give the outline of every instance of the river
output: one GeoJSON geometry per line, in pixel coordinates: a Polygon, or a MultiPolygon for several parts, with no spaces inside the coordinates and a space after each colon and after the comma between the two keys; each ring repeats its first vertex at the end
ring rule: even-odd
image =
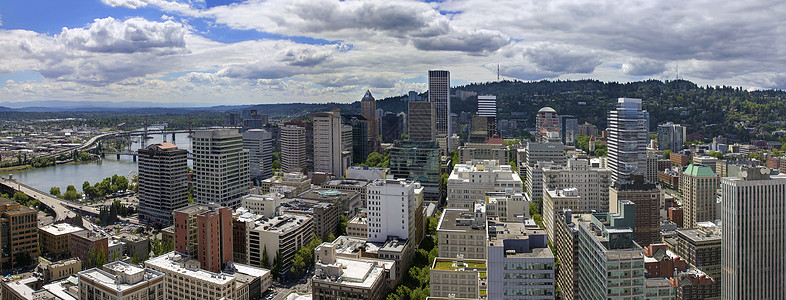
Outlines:
{"type": "MultiPolygon", "coordinates": [[[[22,170],[0,173],[4,177],[9,174],[13,174],[14,178],[18,181],[47,193],[51,187],[56,186],[64,193],[68,185],[74,185],[79,192],[84,181],[88,181],[92,184],[105,178],[110,177],[115,174],[122,175],[129,175],[133,170],[133,173],[137,172],[137,163],[133,160],[131,156],[122,156],[118,160],[116,155],[107,155],[104,159],[97,161],[66,164],[52,167],[22,170]]],[[[139,137],[132,141],[132,149],[137,150],[151,144],[163,142],[163,137],[161,134],[151,135],[152,138],[141,143],[139,137]]],[[[180,148],[191,151],[191,140],[187,137],[188,133],[177,133],[174,143],[180,148]]],[[[166,141],[171,142],[172,135],[168,133],[166,141]]],[[[187,165],[191,166],[193,162],[189,161],[187,165]]]]}

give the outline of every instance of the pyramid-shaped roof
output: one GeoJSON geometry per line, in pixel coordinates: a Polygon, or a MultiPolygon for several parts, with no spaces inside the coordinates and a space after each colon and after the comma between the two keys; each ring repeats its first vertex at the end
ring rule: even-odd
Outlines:
{"type": "Polygon", "coordinates": [[[369,90],[367,90],[365,94],[362,99],[362,100],[367,101],[373,101],[375,100],[373,96],[369,90]]]}

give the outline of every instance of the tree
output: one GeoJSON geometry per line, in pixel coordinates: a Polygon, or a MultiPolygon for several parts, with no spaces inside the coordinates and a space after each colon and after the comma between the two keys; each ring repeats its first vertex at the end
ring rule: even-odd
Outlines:
{"type": "Polygon", "coordinates": [[[667,149],[668,150],[664,150],[663,154],[665,159],[670,159],[670,155],[672,151],[667,149]]]}
{"type": "Polygon", "coordinates": [[[97,250],[95,249],[90,249],[88,253],[88,267],[95,267],[100,269],[107,261],[106,252],[102,249],[97,250]]]}
{"type": "Polygon", "coordinates": [[[59,187],[51,187],[49,193],[54,196],[57,197],[62,197],[61,192],[59,187]]]}
{"type": "Polygon", "coordinates": [[[340,221],[337,226],[336,231],[336,235],[340,236],[345,234],[346,233],[346,229],[349,219],[344,215],[342,213],[340,221]]]}
{"type": "Polygon", "coordinates": [[[276,251],[271,272],[272,272],[274,278],[278,279],[280,278],[281,268],[281,254],[280,250],[281,249],[277,250],[276,251]]]}
{"type": "Polygon", "coordinates": [[[261,262],[261,267],[264,268],[268,269],[270,268],[270,264],[268,256],[268,253],[266,245],[265,245],[263,249],[263,254],[261,262]]]}
{"type": "Polygon", "coordinates": [[[71,224],[78,227],[84,227],[83,220],[81,213],[77,212],[75,217],[70,221],[71,224]]]}
{"type": "Polygon", "coordinates": [[[28,205],[27,204],[29,197],[29,196],[22,192],[16,192],[13,197],[13,200],[21,204],[26,205],[28,205]]]}
{"type": "Polygon", "coordinates": [[[139,264],[139,258],[137,254],[134,254],[132,258],[131,259],[131,263],[134,264],[139,264]]]}
{"type": "Polygon", "coordinates": [[[63,199],[71,201],[75,201],[81,199],[81,195],[80,195],[74,190],[69,190],[63,195],[63,199]]]}

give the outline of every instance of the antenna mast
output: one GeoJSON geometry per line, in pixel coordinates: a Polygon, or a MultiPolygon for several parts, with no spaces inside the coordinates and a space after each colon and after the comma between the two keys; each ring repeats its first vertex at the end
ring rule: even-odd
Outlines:
{"type": "Polygon", "coordinates": [[[500,81],[500,71],[499,64],[498,62],[497,75],[497,81],[500,81]]]}

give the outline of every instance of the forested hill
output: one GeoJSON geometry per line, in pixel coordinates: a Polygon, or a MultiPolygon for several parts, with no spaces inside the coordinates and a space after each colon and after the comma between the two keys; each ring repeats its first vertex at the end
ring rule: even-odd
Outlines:
{"type": "MultiPolygon", "coordinates": [[[[534,115],[543,106],[550,106],[560,114],[576,115],[580,123],[587,122],[597,125],[601,129],[606,128],[606,113],[613,108],[617,98],[622,97],[642,98],[645,109],[650,113],[652,131],[659,124],[670,121],[687,125],[689,134],[699,132],[701,140],[708,141],[714,136],[723,135],[735,140],[747,141],[752,138],[776,139],[769,134],[774,131],[786,129],[786,92],[779,90],[749,91],[727,86],[701,87],[689,81],[682,80],[666,81],[651,80],[627,83],[605,82],[595,80],[543,81],[535,82],[505,81],[485,83],[475,83],[451,88],[452,92],[457,90],[496,95],[499,119],[514,119],[523,121],[527,127],[534,127],[534,115]]],[[[275,117],[295,113],[301,116],[335,107],[341,108],[342,112],[359,113],[360,105],[358,101],[350,104],[278,104],[257,106],[263,111],[275,117]]],[[[405,97],[400,96],[378,100],[377,108],[396,113],[406,110],[405,97]]],[[[463,111],[475,113],[477,105],[477,97],[469,97],[463,100],[452,97],[452,112],[457,114],[463,111]]]]}

